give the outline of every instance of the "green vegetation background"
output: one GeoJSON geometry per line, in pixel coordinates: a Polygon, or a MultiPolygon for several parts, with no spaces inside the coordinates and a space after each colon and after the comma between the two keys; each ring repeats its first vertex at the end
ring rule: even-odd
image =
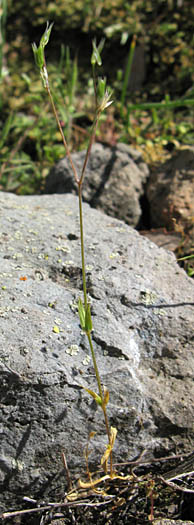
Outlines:
{"type": "Polygon", "coordinates": [[[73,151],[85,147],[89,129],[93,116],[93,105],[90,60],[92,39],[96,36],[97,42],[102,38],[106,39],[103,55],[102,75],[106,75],[109,83],[114,90],[114,104],[101,121],[97,139],[113,145],[120,140],[142,149],[146,161],[153,163],[163,160],[171,150],[183,144],[194,144],[194,87],[194,3],[189,0],[134,0],[130,1],[118,0],[58,0],[51,2],[44,0],[1,0],[0,9],[1,24],[0,29],[0,103],[1,110],[0,123],[0,186],[3,190],[16,192],[20,194],[39,193],[44,189],[45,178],[54,162],[65,154],[38,73],[34,66],[31,44],[34,40],[38,43],[47,21],[55,21],[51,40],[46,52],[50,77],[56,102],[59,108],[61,120],[73,151]],[[125,71],[132,43],[136,42],[136,50],[140,49],[140,55],[134,55],[134,61],[123,103],[122,98],[125,71]],[[133,80],[141,72],[139,84],[133,80]],[[135,109],[129,108],[132,103],[135,109]],[[189,98],[190,104],[185,103],[189,98]]]}

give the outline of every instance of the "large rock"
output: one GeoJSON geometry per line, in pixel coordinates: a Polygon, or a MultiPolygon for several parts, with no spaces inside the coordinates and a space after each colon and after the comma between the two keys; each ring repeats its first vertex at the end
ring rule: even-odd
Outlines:
{"type": "Polygon", "coordinates": [[[189,230],[191,236],[191,232],[194,222],[194,147],[186,146],[175,153],[170,159],[159,168],[158,167],[153,172],[149,179],[147,187],[147,196],[150,208],[151,223],[153,227],[159,227],[164,226],[172,230],[176,229],[178,224],[183,230],[189,230]]]}
{"type": "MultiPolygon", "coordinates": [[[[86,173],[83,185],[83,200],[87,202],[93,207],[103,210],[107,214],[113,217],[123,220],[128,224],[136,227],[139,223],[141,218],[142,212],[140,200],[144,192],[144,187],[149,174],[148,167],[143,161],[140,153],[129,146],[121,144],[111,148],[98,143],[93,145],[93,147],[87,166],[86,173]]],[[[72,170],[66,157],[59,161],[51,170],[46,180],[45,193],[72,193],[77,194],[77,189],[75,181],[72,175],[72,170]]],[[[81,174],[86,152],[82,151],[72,155],[78,174],[81,174]]]]}
{"type": "MultiPolygon", "coordinates": [[[[69,467],[73,474],[82,475],[85,469],[83,452],[90,431],[96,430],[90,461],[91,469],[98,465],[106,443],[105,428],[101,412],[81,386],[97,390],[93,367],[85,335],[80,330],[77,312],[77,300],[81,293],[81,269],[77,198],[72,195],[32,196],[20,197],[10,194],[0,193],[1,229],[0,281],[1,289],[0,324],[1,328],[0,351],[1,380],[0,385],[1,418],[0,461],[1,505],[4,510],[19,505],[23,496],[59,499],[64,492],[65,478],[61,460],[61,450],[65,451],[69,467]]],[[[91,300],[94,330],[93,341],[102,381],[110,391],[108,410],[111,425],[117,426],[118,432],[113,458],[118,462],[132,459],[144,449],[155,456],[176,452],[190,452],[194,438],[193,415],[193,380],[194,358],[193,331],[194,283],[177,264],[174,255],[153,244],[124,223],[108,217],[84,204],[84,216],[86,251],[87,284],[91,300]]]]}

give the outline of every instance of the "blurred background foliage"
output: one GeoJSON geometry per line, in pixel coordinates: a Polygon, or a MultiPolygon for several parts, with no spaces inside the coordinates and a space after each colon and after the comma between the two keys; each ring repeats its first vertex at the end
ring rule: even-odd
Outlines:
{"type": "Polygon", "coordinates": [[[55,22],[49,45],[46,50],[50,79],[63,127],[73,151],[85,148],[93,116],[93,99],[90,60],[93,37],[106,39],[102,55],[104,64],[98,73],[107,76],[109,84],[114,90],[114,103],[102,118],[96,139],[113,145],[121,141],[141,149],[147,162],[152,164],[163,161],[173,149],[185,144],[194,144],[194,3],[189,0],[103,0],[56,0],[52,2],[45,0],[0,0],[0,171],[0,188],[6,191],[13,191],[19,194],[39,193],[43,191],[45,178],[54,162],[64,156],[64,150],[37,70],[34,65],[31,44],[34,40],[38,44],[47,20],[55,22]]]}

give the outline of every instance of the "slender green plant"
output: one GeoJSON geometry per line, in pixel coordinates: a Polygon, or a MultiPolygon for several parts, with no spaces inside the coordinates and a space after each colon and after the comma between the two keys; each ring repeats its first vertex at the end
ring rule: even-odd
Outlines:
{"type": "Polygon", "coordinates": [[[90,136],[85,158],[82,169],[81,174],[78,174],[71,155],[61,124],[50,87],[46,62],[44,50],[49,40],[53,24],[47,23],[46,29],[40,41],[39,48],[34,42],[32,45],[35,61],[39,69],[43,84],[48,94],[52,108],[62,139],[65,150],[77,185],[79,202],[80,235],[81,245],[82,276],[83,286],[83,301],[79,297],[78,305],[78,309],[81,327],[86,334],[88,341],[92,357],[98,389],[98,394],[89,389],[84,389],[94,398],[96,402],[101,408],[103,412],[108,442],[106,450],[101,459],[101,463],[106,473],[108,468],[108,462],[110,459],[110,476],[114,476],[112,462],[112,450],[116,436],[117,431],[114,427],[109,427],[107,412],[106,408],[109,400],[109,391],[105,388],[103,389],[97,364],[91,335],[92,331],[92,322],[90,306],[87,295],[85,263],[84,242],[83,214],[82,209],[82,187],[87,164],[91,150],[99,120],[102,113],[112,102],[111,98],[112,94],[111,90],[107,87],[105,78],[96,78],[96,65],[100,66],[102,64],[101,53],[104,43],[101,41],[99,45],[93,40],[93,48],[91,58],[91,62],[93,74],[95,105],[95,112],[93,124],[91,128],[90,136]]]}

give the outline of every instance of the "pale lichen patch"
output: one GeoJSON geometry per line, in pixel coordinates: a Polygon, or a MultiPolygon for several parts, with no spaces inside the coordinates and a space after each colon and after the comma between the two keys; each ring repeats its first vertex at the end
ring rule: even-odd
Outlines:
{"type": "Polygon", "coordinates": [[[78,345],[74,344],[70,345],[66,350],[66,353],[72,356],[74,356],[78,354],[79,350],[79,349],[78,345]]]}

